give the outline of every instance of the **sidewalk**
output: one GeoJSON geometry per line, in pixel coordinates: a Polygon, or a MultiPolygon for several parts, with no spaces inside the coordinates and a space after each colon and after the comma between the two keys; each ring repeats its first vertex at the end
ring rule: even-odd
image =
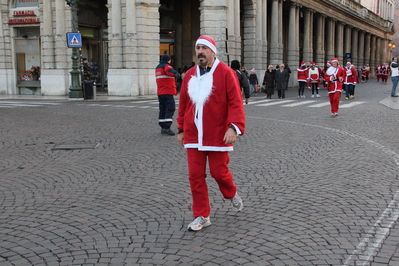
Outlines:
{"type": "Polygon", "coordinates": [[[157,95],[153,95],[131,96],[115,96],[101,95],[97,95],[95,100],[93,99],[88,99],[86,100],[82,98],[70,98],[67,96],[51,96],[45,95],[47,96],[37,95],[0,95],[0,100],[17,100],[21,99],[26,100],[59,100],[86,101],[130,101],[134,100],[153,99],[157,99],[157,95]]]}
{"type": "MultiPolygon", "coordinates": [[[[130,96],[110,96],[102,94],[97,95],[95,100],[93,99],[84,100],[83,98],[79,99],[74,98],[70,98],[67,96],[58,96],[26,95],[0,95],[0,100],[15,100],[19,99],[28,100],[56,100],[87,101],[127,101],[140,100],[157,99],[157,95],[152,95],[130,96]]],[[[390,96],[381,100],[379,103],[391,109],[399,110],[399,97],[390,97],[390,96]]],[[[296,97],[297,93],[297,87],[290,87],[286,94],[287,98],[292,97],[296,97]]],[[[362,86],[366,85],[370,86],[377,85],[376,81],[373,77],[368,83],[361,83],[362,86]]],[[[258,93],[251,96],[252,97],[259,97],[263,96],[263,93],[258,93]]],[[[389,87],[389,92],[392,85],[388,83],[389,87]]],[[[175,97],[178,99],[178,96],[175,97]]]]}

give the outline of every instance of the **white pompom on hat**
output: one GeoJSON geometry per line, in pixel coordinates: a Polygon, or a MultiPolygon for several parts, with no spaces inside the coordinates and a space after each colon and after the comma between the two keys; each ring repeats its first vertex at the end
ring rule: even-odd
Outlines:
{"type": "Polygon", "coordinates": [[[216,55],[217,53],[216,43],[215,39],[207,35],[201,35],[197,40],[195,45],[197,46],[199,44],[205,45],[211,49],[216,55]]]}

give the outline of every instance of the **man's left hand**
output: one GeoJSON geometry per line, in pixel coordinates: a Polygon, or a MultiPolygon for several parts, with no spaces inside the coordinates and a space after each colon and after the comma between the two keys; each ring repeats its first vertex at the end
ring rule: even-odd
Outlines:
{"type": "Polygon", "coordinates": [[[225,141],[225,144],[232,144],[236,142],[237,137],[237,133],[231,128],[229,128],[226,132],[223,140],[225,141]]]}

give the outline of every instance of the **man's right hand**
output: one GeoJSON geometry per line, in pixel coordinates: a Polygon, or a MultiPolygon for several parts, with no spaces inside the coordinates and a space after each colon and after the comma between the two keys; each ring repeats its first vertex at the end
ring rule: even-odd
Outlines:
{"type": "Polygon", "coordinates": [[[177,138],[179,143],[180,143],[181,146],[184,146],[184,132],[177,134],[177,138]]]}

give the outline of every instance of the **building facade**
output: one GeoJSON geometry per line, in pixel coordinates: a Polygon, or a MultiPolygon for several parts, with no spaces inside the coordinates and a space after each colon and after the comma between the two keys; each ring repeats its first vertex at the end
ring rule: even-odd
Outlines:
{"type": "Polygon", "coordinates": [[[378,1],[380,9],[373,10],[362,5],[360,0],[166,0],[79,0],[75,11],[63,0],[0,0],[0,13],[2,24],[0,31],[0,83],[0,94],[16,94],[39,93],[43,95],[68,95],[72,62],[71,50],[68,46],[66,35],[75,24],[82,36],[82,47],[79,52],[80,80],[95,80],[98,88],[109,95],[122,96],[150,95],[156,93],[154,69],[163,53],[172,55],[172,64],[176,69],[196,63],[194,48],[195,41],[202,34],[214,36],[217,42],[219,59],[227,63],[235,59],[251,69],[255,68],[261,79],[269,64],[287,63],[292,71],[290,86],[296,85],[295,70],[301,61],[316,62],[321,66],[336,56],[341,62],[352,61],[358,68],[367,63],[374,69],[375,65],[389,60],[390,52],[389,44],[394,33],[393,12],[389,11],[389,5],[395,6],[393,0],[378,1]]]}

